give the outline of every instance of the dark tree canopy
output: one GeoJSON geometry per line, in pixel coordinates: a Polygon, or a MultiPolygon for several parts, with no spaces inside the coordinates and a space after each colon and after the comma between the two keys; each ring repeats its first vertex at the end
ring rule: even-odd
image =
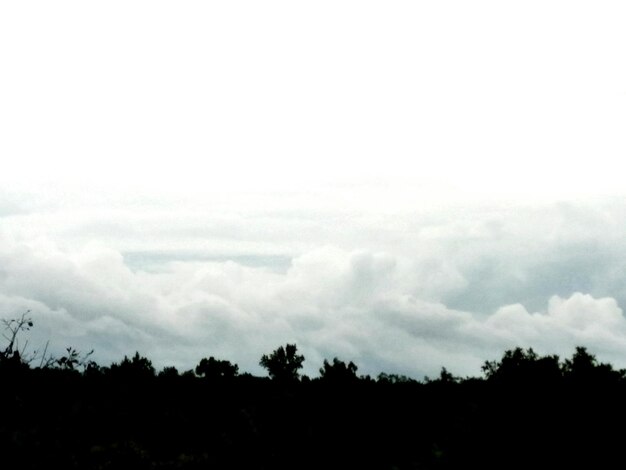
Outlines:
{"type": "Polygon", "coordinates": [[[621,380],[625,377],[626,371],[622,370],[615,370],[611,364],[603,363],[599,363],[594,355],[588,352],[586,348],[578,346],[574,354],[571,359],[565,359],[563,366],[563,370],[565,374],[570,380],[581,383],[588,383],[593,382],[597,383],[614,382],[621,380]]]}
{"type": "Polygon", "coordinates": [[[482,369],[488,379],[492,381],[509,384],[524,384],[529,385],[535,383],[550,383],[559,380],[562,376],[562,372],[558,356],[554,355],[542,356],[538,355],[532,348],[525,350],[519,347],[512,350],[507,350],[500,361],[488,361],[483,365],[482,369]]]}
{"type": "Polygon", "coordinates": [[[434,383],[447,385],[451,384],[460,383],[460,378],[455,376],[451,373],[443,366],[440,371],[439,377],[435,379],[430,379],[429,377],[425,377],[425,381],[428,383],[434,383]]]}
{"type": "Polygon", "coordinates": [[[266,369],[273,380],[282,381],[296,381],[299,377],[299,371],[303,366],[304,356],[297,354],[297,348],[295,344],[287,344],[285,347],[281,346],[268,355],[264,354],[261,358],[260,365],[266,369]]]}
{"type": "Polygon", "coordinates": [[[155,370],[151,361],[147,358],[140,355],[137,351],[132,358],[125,357],[120,363],[113,363],[110,367],[110,373],[115,377],[122,379],[140,380],[153,377],[155,376],[155,370]]]}
{"type": "Polygon", "coordinates": [[[210,358],[203,358],[196,367],[195,370],[196,375],[204,377],[208,379],[227,379],[235,377],[238,375],[238,365],[234,364],[227,360],[218,360],[211,356],[210,358]]]}
{"type": "Polygon", "coordinates": [[[3,321],[5,344],[0,341],[0,402],[5,404],[0,422],[0,449],[4,468],[90,470],[123,468],[144,469],[254,468],[273,469],[412,469],[453,470],[469,468],[499,469],[514,461],[515,468],[610,468],[626,463],[620,426],[626,419],[626,373],[600,361],[582,346],[568,359],[538,354],[532,349],[515,348],[484,364],[482,377],[456,377],[443,367],[438,378],[418,381],[401,375],[381,373],[375,381],[368,376],[357,376],[356,364],[335,359],[323,361],[319,379],[299,375],[304,358],[291,343],[262,356],[260,363],[274,380],[239,372],[237,364],[211,357],[202,359],[194,370],[179,371],[173,367],[164,367],[156,378],[151,361],[137,353],[107,367],[96,364],[90,357],[69,346],[60,358],[29,351],[21,336],[33,326],[29,316],[3,321]]]}
{"type": "Polygon", "coordinates": [[[353,362],[346,363],[335,357],[331,363],[324,359],[323,367],[319,369],[321,379],[332,382],[343,383],[356,381],[358,378],[356,373],[358,368],[353,362]]]}
{"type": "Polygon", "coordinates": [[[409,383],[414,383],[418,381],[409,377],[401,374],[397,374],[381,372],[377,377],[377,381],[380,383],[390,384],[409,383]]]}

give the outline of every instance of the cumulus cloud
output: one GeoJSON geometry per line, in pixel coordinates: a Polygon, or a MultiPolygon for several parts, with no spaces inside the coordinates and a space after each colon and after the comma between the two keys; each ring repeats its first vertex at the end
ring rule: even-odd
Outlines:
{"type": "Polygon", "coordinates": [[[576,293],[565,299],[554,295],[548,302],[547,310],[543,313],[530,313],[520,304],[502,307],[485,321],[485,326],[492,329],[495,333],[505,335],[519,343],[528,346],[534,345],[544,350],[549,349],[563,351],[563,347],[575,344],[585,345],[612,355],[619,362],[623,362],[618,358],[626,344],[626,323],[622,311],[614,298],[603,298],[597,299],[588,294],[576,293]]]}
{"type": "Polygon", "coordinates": [[[312,193],[199,198],[191,205],[187,199],[92,195],[86,201],[69,203],[60,195],[48,199],[20,194],[20,209],[0,217],[0,315],[7,318],[30,308],[37,322],[30,341],[34,347],[49,341],[56,352],[69,345],[96,350],[96,359],[106,363],[138,350],[154,359],[157,364],[191,367],[203,356],[214,355],[236,360],[244,370],[259,373],[258,357],[288,341],[296,341],[307,357],[307,372],[314,375],[323,359],[335,356],[356,362],[364,373],[399,372],[417,376],[436,374],[442,365],[459,374],[479,374],[481,362],[498,357],[504,349],[520,345],[568,355],[575,345],[584,344],[620,365],[624,359],[626,331],[620,306],[625,304],[626,244],[618,229],[626,224],[626,211],[619,201],[606,200],[594,205],[577,202],[509,206],[492,204],[422,208],[390,204],[394,210],[377,211],[363,207],[333,207],[333,201],[346,195],[340,191],[312,193]]]}
{"type": "Polygon", "coordinates": [[[436,374],[442,365],[459,374],[479,374],[482,362],[499,356],[505,348],[523,346],[568,355],[576,345],[584,345],[621,365],[626,351],[626,322],[616,299],[572,291],[568,296],[545,297],[544,307],[531,312],[521,303],[506,304],[489,312],[450,307],[444,300],[452,292],[460,292],[477,282],[468,275],[467,259],[444,258],[445,251],[412,257],[399,251],[348,250],[332,245],[314,248],[292,257],[287,269],[245,265],[232,261],[169,261],[150,271],[129,267],[122,253],[104,243],[87,243],[71,251],[46,238],[18,239],[5,234],[0,245],[0,310],[6,318],[30,308],[36,324],[30,344],[41,345],[50,340],[52,350],[58,352],[68,345],[96,350],[95,357],[105,363],[139,350],[160,365],[194,366],[202,356],[214,355],[238,362],[243,369],[259,374],[258,357],[283,343],[295,341],[307,357],[307,372],[314,375],[324,358],[338,357],[356,362],[364,373],[397,372],[418,376],[436,374]]]}

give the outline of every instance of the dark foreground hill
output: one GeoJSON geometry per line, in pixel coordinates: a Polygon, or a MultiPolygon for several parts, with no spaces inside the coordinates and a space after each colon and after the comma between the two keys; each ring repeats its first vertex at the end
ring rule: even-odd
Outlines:
{"type": "Polygon", "coordinates": [[[226,360],[204,359],[195,370],[181,373],[170,367],[157,374],[148,359],[137,354],[109,367],[100,367],[69,350],[67,356],[35,368],[9,348],[0,356],[0,456],[2,468],[13,469],[347,469],[558,468],[572,465],[604,468],[626,463],[623,426],[626,421],[626,383],[624,372],[599,362],[582,347],[569,360],[561,361],[557,356],[539,356],[531,350],[508,350],[500,360],[484,364],[484,377],[459,379],[443,370],[439,379],[419,382],[404,377],[382,374],[376,379],[356,375],[356,365],[339,361],[325,362],[318,379],[297,376],[303,359],[291,344],[261,358],[271,379],[238,374],[237,367],[226,360]]]}

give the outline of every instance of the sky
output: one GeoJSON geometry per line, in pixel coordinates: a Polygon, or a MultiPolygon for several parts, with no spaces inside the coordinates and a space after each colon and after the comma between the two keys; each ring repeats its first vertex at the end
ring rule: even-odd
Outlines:
{"type": "Polygon", "coordinates": [[[73,345],[106,365],[138,350],[159,366],[190,368],[208,355],[231,360],[250,373],[262,374],[258,359],[282,344],[295,341],[305,356],[305,373],[315,376],[324,359],[353,360],[363,374],[400,373],[416,377],[436,375],[442,366],[459,375],[479,375],[481,364],[516,346],[569,356],[577,345],[585,345],[600,358],[626,368],[626,193],[621,162],[626,152],[626,7],[623,2],[537,1],[513,2],[248,1],[214,2],[113,1],[3,2],[0,10],[0,317],[13,318],[30,309],[35,324],[28,347],[40,348],[48,342],[54,355],[73,345]]]}

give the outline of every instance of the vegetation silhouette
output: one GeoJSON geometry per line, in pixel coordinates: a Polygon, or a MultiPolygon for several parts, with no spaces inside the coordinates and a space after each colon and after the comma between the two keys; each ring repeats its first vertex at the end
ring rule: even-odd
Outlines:
{"type": "Polygon", "coordinates": [[[287,344],[285,347],[281,346],[269,354],[264,354],[261,358],[259,364],[266,369],[273,380],[281,382],[293,382],[299,380],[299,371],[303,366],[304,356],[297,354],[297,348],[295,344],[287,344]]]}
{"type": "Polygon", "coordinates": [[[323,366],[320,370],[320,379],[325,381],[343,384],[354,382],[359,379],[358,378],[356,373],[358,368],[353,362],[346,363],[335,357],[331,363],[324,359],[323,366]]]}
{"type": "Polygon", "coordinates": [[[96,364],[87,353],[68,347],[60,358],[51,357],[46,346],[41,353],[29,350],[25,337],[34,325],[28,313],[4,323],[6,344],[0,351],[0,399],[3,406],[0,424],[0,451],[4,468],[37,469],[61,468],[74,469],[321,469],[431,469],[588,466],[598,468],[624,464],[622,424],[626,418],[626,372],[600,362],[585,347],[578,347],[569,358],[540,354],[531,349],[516,348],[505,351],[500,359],[484,362],[482,377],[456,377],[444,367],[437,378],[421,380],[383,372],[375,378],[357,375],[358,365],[338,359],[324,360],[318,377],[299,376],[305,359],[291,343],[261,356],[260,364],[267,370],[268,378],[239,372],[238,364],[212,357],[201,359],[194,370],[180,371],[170,365],[157,372],[151,361],[138,352],[106,367],[96,364]]]}
{"type": "Polygon", "coordinates": [[[195,374],[202,377],[212,380],[219,380],[232,379],[238,375],[238,365],[234,364],[226,360],[218,360],[211,356],[209,359],[203,358],[195,369],[195,374]]]}

